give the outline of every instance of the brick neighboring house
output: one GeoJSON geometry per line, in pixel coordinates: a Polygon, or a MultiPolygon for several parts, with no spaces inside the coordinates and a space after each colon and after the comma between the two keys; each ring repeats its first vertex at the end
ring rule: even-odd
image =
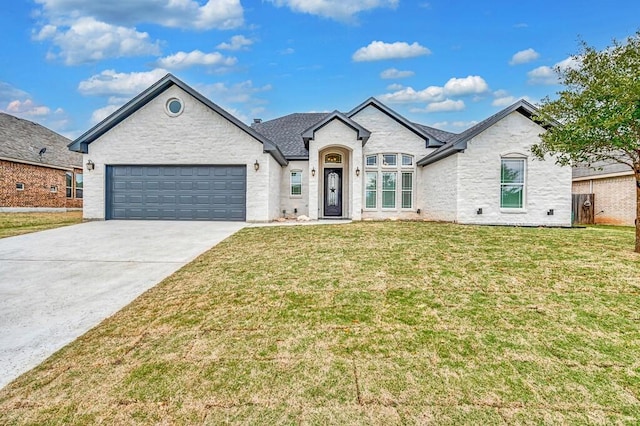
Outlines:
{"type": "Polygon", "coordinates": [[[628,166],[617,163],[603,163],[593,164],[599,170],[583,167],[573,168],[572,193],[577,194],[594,194],[594,215],[596,224],[626,225],[633,226],[636,220],[636,199],[635,178],[633,172],[628,166]]]}
{"type": "Polygon", "coordinates": [[[82,155],[68,150],[67,145],[72,141],[38,124],[0,112],[0,210],[6,211],[32,209],[54,209],[83,208],[83,186],[82,155]]]}

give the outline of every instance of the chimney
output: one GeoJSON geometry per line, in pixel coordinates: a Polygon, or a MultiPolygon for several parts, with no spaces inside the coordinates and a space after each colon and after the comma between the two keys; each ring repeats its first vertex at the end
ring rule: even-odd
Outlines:
{"type": "Polygon", "coordinates": [[[262,121],[262,119],[258,118],[254,118],[253,121],[254,124],[260,124],[262,121]]]}

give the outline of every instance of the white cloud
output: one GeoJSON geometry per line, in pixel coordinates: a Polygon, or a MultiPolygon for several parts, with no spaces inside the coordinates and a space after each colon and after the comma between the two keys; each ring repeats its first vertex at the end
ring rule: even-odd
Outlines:
{"type": "Polygon", "coordinates": [[[451,122],[447,121],[437,122],[429,125],[432,127],[444,130],[448,130],[454,132],[458,132],[468,129],[479,122],[473,120],[471,121],[455,121],[451,122]]]}
{"type": "Polygon", "coordinates": [[[513,96],[502,96],[504,97],[499,97],[495,98],[492,102],[492,106],[501,107],[506,107],[516,102],[518,100],[513,96]]]}
{"type": "Polygon", "coordinates": [[[254,95],[258,93],[268,91],[272,89],[271,85],[267,85],[260,87],[254,87],[251,80],[246,81],[231,85],[219,82],[211,84],[197,86],[197,89],[206,96],[215,102],[232,103],[264,103],[264,101],[254,99],[254,95]]]}
{"type": "Polygon", "coordinates": [[[511,65],[516,65],[528,63],[533,61],[539,58],[540,54],[533,49],[529,47],[528,49],[520,51],[514,54],[511,59],[509,63],[511,65]]]}
{"type": "Polygon", "coordinates": [[[366,61],[371,61],[391,59],[398,59],[415,57],[425,55],[429,55],[432,51],[416,42],[409,44],[405,42],[401,42],[387,43],[379,41],[372,41],[368,46],[360,48],[353,54],[352,59],[357,62],[366,61]]]}
{"type": "Polygon", "coordinates": [[[289,47],[289,48],[284,49],[280,51],[280,54],[283,55],[289,55],[295,53],[295,50],[293,48],[289,47]]]}
{"type": "Polygon", "coordinates": [[[42,14],[52,21],[57,26],[60,21],[68,25],[70,20],[75,20],[79,17],[92,17],[100,21],[129,27],[142,23],[150,23],[168,27],[203,30],[214,29],[234,29],[244,24],[243,9],[240,0],[209,0],[203,5],[202,1],[190,0],[140,0],[114,1],[79,0],[34,0],[42,6],[42,14]]]}
{"type": "Polygon", "coordinates": [[[422,90],[417,91],[411,87],[407,87],[389,94],[384,94],[379,97],[381,101],[389,103],[411,103],[424,102],[426,103],[442,101],[444,97],[444,92],[442,87],[434,86],[430,86],[422,90]]]}
{"type": "Polygon", "coordinates": [[[13,115],[24,117],[46,116],[51,113],[51,109],[49,107],[35,104],[31,99],[27,99],[23,101],[18,100],[14,100],[8,103],[6,110],[9,113],[13,115]]]}
{"type": "Polygon", "coordinates": [[[245,37],[242,35],[235,35],[237,36],[232,36],[229,43],[225,42],[218,44],[216,48],[224,50],[233,50],[231,51],[241,50],[246,48],[254,43],[254,41],[245,37]]]}
{"type": "Polygon", "coordinates": [[[231,67],[237,63],[237,59],[234,57],[226,57],[218,52],[206,53],[199,50],[195,50],[190,52],[185,52],[181,51],[166,57],[158,59],[156,63],[159,67],[174,70],[188,68],[194,66],[204,66],[212,68],[218,68],[231,67]]]}
{"type": "Polygon", "coordinates": [[[556,71],[556,69],[563,71],[569,68],[576,68],[580,67],[580,61],[572,57],[569,57],[553,65],[553,67],[547,66],[541,66],[532,70],[527,73],[529,84],[544,85],[554,85],[559,83],[559,77],[556,71]]]}
{"type": "Polygon", "coordinates": [[[396,83],[394,83],[387,86],[387,90],[394,91],[398,91],[404,88],[404,86],[403,85],[396,83]]]}
{"type": "Polygon", "coordinates": [[[468,76],[464,78],[451,78],[444,86],[444,93],[449,96],[462,96],[472,94],[478,94],[483,93],[489,90],[489,86],[483,78],[479,76],[468,76]]]}
{"type": "Polygon", "coordinates": [[[406,70],[407,71],[402,71],[395,68],[390,68],[381,72],[380,77],[383,79],[398,79],[410,77],[416,74],[412,71],[406,70]]]}
{"type": "Polygon", "coordinates": [[[110,104],[106,106],[93,111],[91,118],[91,124],[94,125],[100,122],[107,117],[120,108],[121,105],[110,104]]]}
{"type": "Polygon", "coordinates": [[[340,21],[349,21],[353,19],[355,15],[361,12],[383,7],[395,8],[398,4],[400,0],[304,0],[268,0],[278,7],[286,6],[295,12],[315,15],[340,21]]]}
{"type": "Polygon", "coordinates": [[[53,45],[57,47],[57,52],[50,51],[48,55],[49,59],[60,58],[68,65],[73,65],[93,62],[109,58],[156,55],[160,52],[158,42],[152,43],[147,32],[139,32],[134,29],[120,26],[114,26],[94,19],[90,17],[85,17],[79,19],[68,27],[58,27],[51,25],[46,25],[33,37],[37,40],[51,40],[53,45]]]}
{"type": "Polygon", "coordinates": [[[114,70],[105,70],[98,74],[92,76],[88,79],[80,82],[78,88],[79,92],[83,95],[126,97],[134,96],[143,91],[166,75],[167,71],[159,68],[146,72],[118,73],[114,70]]]}
{"type": "Polygon", "coordinates": [[[456,100],[456,101],[449,99],[439,102],[435,102],[427,105],[426,110],[428,112],[443,112],[460,111],[465,109],[465,103],[461,100],[456,100]]]}

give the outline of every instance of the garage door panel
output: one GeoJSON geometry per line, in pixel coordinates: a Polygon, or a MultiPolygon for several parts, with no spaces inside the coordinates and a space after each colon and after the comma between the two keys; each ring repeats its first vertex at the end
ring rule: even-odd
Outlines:
{"type": "Polygon", "coordinates": [[[142,219],[181,220],[246,220],[246,166],[108,166],[107,175],[108,186],[107,207],[107,219],[142,219]]]}

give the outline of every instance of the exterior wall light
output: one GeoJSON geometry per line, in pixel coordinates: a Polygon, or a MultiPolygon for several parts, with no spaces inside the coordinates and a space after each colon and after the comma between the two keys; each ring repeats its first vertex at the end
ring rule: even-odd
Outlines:
{"type": "Polygon", "coordinates": [[[254,164],[254,170],[257,171],[259,170],[260,165],[257,159],[254,164]]]}
{"type": "Polygon", "coordinates": [[[316,172],[315,167],[313,167],[311,171],[311,175],[314,176],[315,176],[316,172]]]}
{"type": "Polygon", "coordinates": [[[91,161],[93,160],[88,160],[86,164],[87,171],[88,170],[94,170],[95,168],[95,164],[91,161]]]}
{"type": "Polygon", "coordinates": [[[360,175],[360,171],[359,167],[357,167],[355,172],[356,174],[356,176],[359,176],[360,175]]]}

